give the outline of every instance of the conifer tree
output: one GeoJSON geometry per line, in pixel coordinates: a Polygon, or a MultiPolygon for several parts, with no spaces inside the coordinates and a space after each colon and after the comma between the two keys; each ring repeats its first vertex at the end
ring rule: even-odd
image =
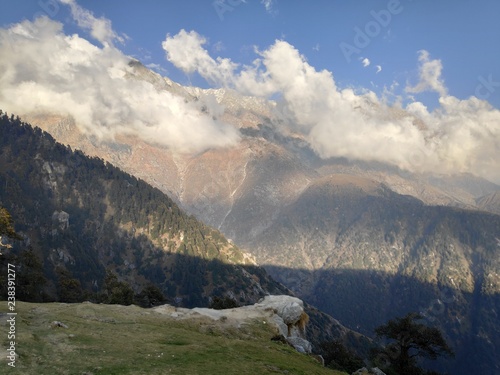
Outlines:
{"type": "Polygon", "coordinates": [[[444,339],[439,329],[417,322],[424,317],[417,313],[410,313],[402,318],[396,318],[383,325],[375,329],[376,337],[384,337],[391,341],[384,350],[385,354],[390,358],[390,365],[384,371],[389,374],[410,375],[418,375],[426,373],[418,366],[418,359],[423,358],[434,360],[441,356],[453,356],[453,352],[444,339]]]}

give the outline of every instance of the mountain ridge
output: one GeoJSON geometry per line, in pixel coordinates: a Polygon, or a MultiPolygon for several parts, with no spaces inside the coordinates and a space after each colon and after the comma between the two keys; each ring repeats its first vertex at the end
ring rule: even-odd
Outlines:
{"type": "MultiPolygon", "coordinates": [[[[146,183],[120,171],[116,168],[98,159],[89,159],[78,151],[74,152],[57,143],[47,134],[5,116],[1,119],[3,140],[1,150],[3,190],[1,200],[10,211],[24,232],[30,233],[30,243],[44,238],[53,245],[60,243],[58,250],[61,254],[72,252],[66,238],[79,237],[78,232],[100,236],[94,246],[99,245],[98,258],[109,262],[118,252],[127,249],[108,245],[121,238],[126,242],[150,241],[150,249],[143,248],[146,254],[155,257],[156,247],[171,255],[180,254],[198,256],[207,260],[213,259],[230,264],[254,265],[252,260],[224,238],[220,233],[198,222],[194,218],[183,213],[176,204],[158,190],[149,187],[146,183]],[[29,146],[24,149],[19,148],[24,141],[29,146]],[[28,178],[24,182],[18,177],[23,174],[28,178]],[[49,215],[51,220],[44,219],[42,215],[49,215]],[[26,212],[37,213],[31,217],[26,212]],[[96,195],[90,192],[96,188],[96,195]],[[116,229],[109,231],[116,223],[116,229]],[[35,190],[34,186],[39,186],[40,190],[35,190]]],[[[120,255],[136,281],[140,279],[134,267],[128,265],[135,257],[132,253],[120,255]]],[[[70,267],[83,256],[65,255],[60,265],[70,267]]],[[[52,258],[47,247],[43,258],[52,258]]]]}
{"type": "MultiPolygon", "coordinates": [[[[286,120],[249,101],[239,106],[233,95],[227,108],[219,108],[224,105],[225,91],[186,90],[200,95],[184,97],[200,105],[200,113],[228,122],[240,132],[240,141],[235,145],[208,150],[195,154],[184,154],[148,143],[136,136],[116,135],[114,141],[99,141],[81,132],[78,125],[62,116],[50,118],[32,114],[30,120],[44,128],[62,142],[103,158],[140,177],[167,193],[185,210],[221,231],[236,244],[254,255],[257,261],[271,271],[281,266],[294,275],[279,278],[301,296],[316,300],[318,296],[312,295],[319,280],[310,269],[320,272],[344,266],[333,262],[340,253],[350,270],[355,263],[361,272],[371,268],[383,271],[389,266],[380,259],[387,259],[393,272],[414,275],[420,280],[438,282],[436,290],[423,298],[436,299],[442,288],[451,282],[446,278],[459,269],[464,270],[455,277],[464,285],[457,288],[461,294],[476,290],[476,298],[482,298],[481,289],[498,293],[500,268],[495,258],[498,251],[496,239],[500,238],[499,221],[495,200],[481,199],[500,190],[500,186],[470,174],[451,175],[410,172],[388,164],[344,158],[320,159],[303,137],[293,132],[293,124],[284,124],[286,120]],[[335,179],[344,189],[332,189],[328,181],[335,185],[335,179]],[[308,266],[302,276],[300,270],[304,264],[308,266]],[[367,184],[376,190],[365,191],[367,184]],[[334,201],[340,202],[338,207],[331,206],[334,201]],[[481,222],[489,229],[481,230],[481,222]],[[295,274],[291,270],[300,265],[295,274]],[[284,245],[287,240],[296,243],[284,245]],[[404,254],[409,263],[402,261],[404,254]],[[456,223],[460,231],[453,228],[456,223]]],[[[395,288],[392,284],[381,281],[379,295],[382,299],[386,288],[395,288]]],[[[464,314],[473,326],[481,313],[464,314]]],[[[381,115],[397,119],[407,114],[396,111],[381,115]]],[[[481,327],[481,335],[490,341],[488,327],[481,327]]],[[[492,316],[487,315],[486,325],[495,331],[492,316]]],[[[464,312],[473,301],[462,298],[464,312]]],[[[416,128],[422,128],[426,124],[411,121],[416,128]]],[[[497,302],[493,302],[493,311],[498,311],[497,302]]],[[[347,308],[342,314],[351,314],[347,308]]]]}
{"type": "MultiPolygon", "coordinates": [[[[199,222],[191,215],[187,215],[166,195],[137,178],[96,157],[90,158],[78,150],[74,151],[56,142],[51,135],[5,114],[0,114],[0,205],[6,207],[12,214],[16,229],[24,240],[12,243],[13,249],[0,258],[0,269],[6,270],[8,262],[19,266],[17,297],[19,300],[42,301],[80,302],[86,299],[105,302],[111,298],[110,291],[134,293],[140,298],[150,298],[143,294],[153,285],[172,303],[179,307],[207,306],[214,297],[229,298],[239,304],[254,303],[267,294],[294,294],[272,279],[263,268],[257,266],[252,255],[243,252],[224,237],[219,231],[199,222]],[[113,282],[113,273],[117,279],[113,282]]],[[[312,342],[317,346],[321,341],[339,339],[355,350],[367,353],[368,339],[342,326],[333,318],[307,304],[305,308],[311,319],[312,342]]],[[[156,294],[146,303],[159,303],[156,294]]],[[[0,287],[6,296],[6,283],[1,283],[0,287]]]]}

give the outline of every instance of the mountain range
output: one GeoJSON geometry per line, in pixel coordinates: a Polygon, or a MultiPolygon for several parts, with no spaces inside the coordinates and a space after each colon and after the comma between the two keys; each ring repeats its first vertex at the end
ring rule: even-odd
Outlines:
{"type": "MultiPolygon", "coordinates": [[[[11,241],[12,248],[0,257],[0,268],[7,274],[8,263],[14,264],[17,270],[16,299],[33,302],[64,302],[71,303],[88,301],[129,305],[133,302],[144,307],[152,307],[167,302],[179,307],[209,306],[214,300],[231,300],[234,305],[253,304],[268,294],[293,294],[290,290],[270,277],[264,269],[256,264],[253,256],[240,250],[217,230],[202,223],[193,216],[187,214],[165,194],[141,180],[96,157],[91,158],[83,153],[56,142],[51,135],[22,121],[16,116],[0,113],[0,206],[11,212],[16,231],[22,240],[11,241]]],[[[369,339],[343,326],[330,316],[307,304],[305,308],[310,318],[309,333],[311,340],[316,346],[324,341],[339,340],[356,352],[364,355],[371,344],[369,339]]],[[[1,282],[0,287],[1,295],[7,295],[7,282],[1,282]]]]}
{"type": "MultiPolygon", "coordinates": [[[[150,184],[170,197],[174,203],[203,222],[219,230],[229,239],[224,248],[233,249],[232,242],[246,252],[275,278],[302,298],[337,318],[348,327],[367,334],[386,320],[410,311],[419,310],[443,330],[458,354],[454,361],[440,364],[437,368],[457,374],[479,373],[494,374],[500,372],[500,327],[497,316],[500,306],[500,185],[468,173],[452,175],[413,172],[387,164],[343,158],[319,158],[302,135],[292,130],[277,113],[277,102],[242,95],[227,89],[209,90],[182,86],[145,68],[141,63],[134,60],[129,63],[128,78],[142,81],[199,106],[201,113],[233,126],[239,133],[239,141],[231,146],[206,150],[195,154],[181,153],[131,134],[117,132],[113,138],[101,138],[83,129],[69,116],[59,113],[22,113],[22,118],[48,132],[58,141],[103,160],[150,184]],[[215,101],[223,111],[215,115],[212,110],[215,101]]],[[[417,129],[427,127],[424,121],[400,109],[393,108],[380,114],[395,121],[409,118],[417,129]]],[[[408,163],[419,164],[418,151],[408,163]]]]}

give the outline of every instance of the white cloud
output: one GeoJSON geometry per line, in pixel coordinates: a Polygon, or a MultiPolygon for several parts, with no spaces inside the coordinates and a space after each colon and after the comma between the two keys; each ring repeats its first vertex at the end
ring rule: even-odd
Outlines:
{"type": "Polygon", "coordinates": [[[7,29],[0,29],[0,109],[20,115],[40,111],[73,116],[82,130],[100,137],[111,138],[119,132],[134,134],[148,141],[156,143],[184,152],[197,152],[212,147],[226,146],[239,140],[236,130],[232,127],[213,120],[210,116],[202,114],[197,104],[184,102],[184,100],[165,91],[158,91],[150,84],[142,80],[127,79],[126,75],[135,74],[128,64],[131,59],[111,45],[115,33],[110,29],[94,27],[94,33],[106,47],[100,48],[75,34],[70,36],[64,34],[61,24],[42,16],[33,22],[24,21],[7,29]]]}
{"type": "MultiPolygon", "coordinates": [[[[425,50],[420,53],[420,82],[406,90],[412,94],[432,89],[441,95],[439,109],[430,111],[421,103],[415,101],[403,108],[396,109],[385,104],[385,97],[389,97],[392,87],[381,99],[371,91],[338,87],[331,72],[324,70],[318,71],[289,43],[280,39],[263,51],[255,50],[256,57],[251,65],[240,65],[226,58],[212,58],[205,48],[206,38],[193,31],[182,30],[174,36],[168,35],[162,45],[168,60],[188,74],[197,73],[213,84],[233,88],[245,94],[277,98],[276,117],[283,120],[284,132],[291,131],[301,133],[320,157],[343,157],[388,163],[414,171],[453,172],[470,172],[500,182],[500,167],[498,157],[500,150],[500,112],[486,102],[473,97],[463,101],[448,95],[441,77],[442,65],[439,60],[431,60],[425,50]]],[[[23,22],[0,30],[0,109],[22,115],[30,112],[43,111],[72,115],[83,130],[101,137],[112,137],[119,132],[134,134],[148,141],[162,144],[175,150],[191,152],[234,144],[239,138],[236,129],[201,113],[198,103],[188,102],[165,91],[159,91],[143,80],[127,79],[135,71],[128,64],[130,59],[112,44],[118,38],[106,19],[97,20],[80,8],[75,8],[74,15],[105,47],[98,47],[77,35],[65,35],[61,24],[45,17],[23,22]]],[[[214,100],[208,102],[211,114],[217,116],[222,110],[214,100]]],[[[73,0],[64,0],[72,6],[73,0]]]]}
{"type": "Polygon", "coordinates": [[[429,128],[428,134],[429,140],[436,144],[435,150],[437,162],[436,171],[455,172],[469,172],[500,183],[500,162],[497,156],[500,152],[500,111],[494,108],[487,102],[474,97],[464,100],[451,96],[444,96],[439,99],[440,108],[432,112],[428,112],[427,108],[421,103],[417,102],[409,104],[407,109],[420,117],[429,128]]]}
{"type": "Polygon", "coordinates": [[[428,51],[422,49],[419,53],[419,60],[420,64],[419,69],[419,82],[413,87],[408,85],[405,90],[409,93],[420,93],[426,91],[433,91],[438,93],[442,96],[447,96],[447,91],[445,87],[444,82],[441,77],[442,69],[442,65],[441,60],[431,60],[428,51]]]}
{"type": "MultiPolygon", "coordinates": [[[[305,135],[317,153],[322,157],[347,156],[356,158],[377,160],[396,163],[414,138],[418,138],[417,142],[423,144],[424,139],[412,125],[410,121],[396,123],[377,120],[369,120],[359,108],[369,109],[368,101],[379,101],[372,92],[367,92],[362,95],[356,95],[352,89],[339,90],[336,86],[331,73],[325,70],[317,72],[294,47],[283,41],[276,41],[270,48],[259,53],[260,57],[256,59],[253,66],[240,67],[231,62],[232,70],[230,76],[222,65],[213,60],[208,63],[203,59],[198,71],[202,75],[208,77],[225,77],[217,83],[225,84],[247,94],[266,96],[279,93],[282,99],[279,104],[280,116],[295,130],[305,135]]],[[[186,64],[186,59],[179,59],[177,65],[184,70],[193,71],[196,65],[186,64]]],[[[189,55],[196,56],[201,55],[207,57],[200,50],[192,50],[189,55]]],[[[167,37],[171,40],[176,37],[167,37]]]]}
{"type": "Polygon", "coordinates": [[[380,65],[376,65],[376,70],[377,68],[376,74],[380,73],[382,70],[382,66],[380,65]]]}
{"type": "Polygon", "coordinates": [[[150,63],[145,65],[148,68],[161,74],[165,75],[169,72],[159,64],[155,63],[150,63]]]}
{"type": "Polygon", "coordinates": [[[112,28],[111,20],[104,18],[95,18],[91,12],[78,5],[75,0],[59,0],[64,4],[68,5],[70,8],[72,16],[79,26],[83,29],[90,31],[91,35],[105,46],[112,45],[115,40],[123,43],[126,37],[117,35],[112,28]]]}
{"type": "Polygon", "coordinates": [[[224,43],[221,41],[219,41],[213,45],[212,50],[217,53],[218,53],[225,50],[226,49],[224,43]]]}
{"type": "Polygon", "coordinates": [[[363,67],[368,67],[370,64],[371,63],[369,59],[367,58],[363,58],[362,61],[363,67]]]}
{"type": "MultiPolygon", "coordinates": [[[[440,61],[430,60],[427,53],[420,52],[421,80],[414,89],[415,93],[425,89],[432,89],[441,94],[440,108],[430,113],[422,103],[414,102],[403,108],[391,107],[385,104],[385,98],[391,97],[400,103],[402,99],[391,93],[398,84],[394,83],[381,100],[373,92],[366,90],[356,91],[352,89],[337,87],[331,72],[315,70],[295,48],[285,41],[278,40],[266,50],[257,52],[257,58],[251,66],[241,66],[229,60],[213,59],[203,50],[202,43],[196,43],[186,54],[203,58],[188,57],[169,60],[183,70],[192,72],[196,71],[216,84],[231,87],[243,93],[267,97],[273,95],[279,97],[276,114],[291,129],[304,135],[318,155],[324,158],[333,157],[343,157],[365,160],[374,160],[395,165],[412,171],[453,173],[458,172],[470,172],[500,182],[500,167],[498,157],[500,150],[500,112],[484,101],[474,98],[462,101],[448,95],[440,76],[442,67],[440,61]]],[[[181,36],[201,40],[198,34],[180,32],[181,36]]],[[[168,37],[167,41],[171,40],[179,36],[168,37]]],[[[167,56],[172,52],[167,48],[167,56]]]]}
{"type": "Polygon", "coordinates": [[[274,7],[276,1],[274,0],[261,0],[261,4],[263,4],[267,12],[272,14],[273,13],[275,12],[274,7]]]}
{"type": "Polygon", "coordinates": [[[220,83],[228,85],[232,79],[233,73],[238,64],[232,63],[229,59],[217,58],[215,61],[202,46],[208,42],[205,38],[194,31],[187,32],[182,29],[178,34],[172,37],[168,35],[162,45],[167,54],[166,56],[168,60],[186,73],[193,73],[196,71],[208,81],[212,83],[220,83]]]}

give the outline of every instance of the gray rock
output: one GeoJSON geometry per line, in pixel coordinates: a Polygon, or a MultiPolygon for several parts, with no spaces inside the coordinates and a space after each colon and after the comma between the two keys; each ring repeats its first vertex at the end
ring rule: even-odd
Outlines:
{"type": "Polygon", "coordinates": [[[61,327],[62,328],[66,328],[67,330],[68,326],[67,325],[59,321],[53,321],[50,326],[51,326],[51,328],[61,327]]]}
{"type": "Polygon", "coordinates": [[[287,337],[286,339],[288,343],[292,345],[296,350],[302,353],[308,353],[308,354],[312,352],[312,346],[310,342],[306,340],[299,337],[287,337]]]}
{"type": "Polygon", "coordinates": [[[67,212],[63,211],[54,211],[52,218],[53,225],[63,231],[69,227],[69,219],[70,215],[67,212]]]}
{"type": "Polygon", "coordinates": [[[266,309],[273,309],[276,313],[276,314],[282,318],[285,324],[294,324],[299,321],[301,316],[304,311],[303,305],[303,301],[295,297],[284,295],[270,295],[265,297],[256,304],[258,307],[266,309]]]}
{"type": "Polygon", "coordinates": [[[297,345],[294,346],[294,347],[298,352],[303,354],[307,354],[306,351],[303,346],[297,345]]]}
{"type": "Polygon", "coordinates": [[[303,306],[299,305],[297,302],[293,301],[282,307],[281,311],[278,311],[278,316],[279,314],[282,318],[285,324],[294,324],[299,321],[301,316],[304,311],[303,306]]]}
{"type": "Polygon", "coordinates": [[[369,370],[365,367],[362,368],[351,374],[354,375],[386,375],[385,373],[378,368],[376,367],[369,370]]]}
{"type": "Polygon", "coordinates": [[[351,374],[352,375],[365,375],[369,374],[368,369],[366,367],[362,367],[364,368],[359,369],[351,374]]]}
{"type": "Polygon", "coordinates": [[[198,308],[190,309],[178,308],[168,305],[159,306],[151,310],[163,314],[167,314],[173,318],[178,319],[184,319],[202,317],[207,317],[215,321],[228,325],[232,325],[238,328],[242,326],[247,320],[259,320],[264,324],[269,324],[278,334],[283,336],[289,344],[302,353],[311,353],[312,349],[312,344],[303,337],[304,315],[303,302],[298,298],[285,295],[272,296],[270,295],[262,299],[254,305],[224,310],[217,310],[206,308],[198,308]]]}

